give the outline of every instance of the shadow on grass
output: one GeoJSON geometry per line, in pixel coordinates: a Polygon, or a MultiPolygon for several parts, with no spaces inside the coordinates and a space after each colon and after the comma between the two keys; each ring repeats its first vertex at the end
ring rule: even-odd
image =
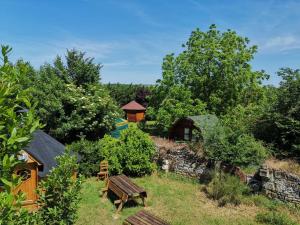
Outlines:
{"type": "MultiPolygon", "coordinates": [[[[135,200],[131,200],[127,201],[123,206],[123,210],[125,208],[132,208],[140,206],[142,206],[142,203],[140,203],[135,200]]],[[[118,205],[116,205],[114,203],[114,201],[119,200],[118,196],[116,196],[110,189],[108,192],[107,198],[114,206],[115,205],[116,209],[117,210],[118,205]]]]}

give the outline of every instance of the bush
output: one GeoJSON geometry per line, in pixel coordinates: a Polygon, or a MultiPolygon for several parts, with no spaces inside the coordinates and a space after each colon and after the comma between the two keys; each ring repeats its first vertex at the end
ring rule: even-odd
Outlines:
{"type": "Polygon", "coordinates": [[[219,205],[219,206],[223,206],[229,203],[230,204],[238,205],[241,203],[242,197],[245,194],[249,193],[249,188],[243,183],[239,180],[239,178],[231,175],[222,173],[216,172],[213,177],[212,181],[208,184],[205,190],[208,196],[209,197],[213,199],[218,201],[219,205]]]}
{"type": "Polygon", "coordinates": [[[39,198],[38,202],[40,207],[38,213],[40,217],[41,224],[62,225],[69,225],[74,224],[77,218],[77,210],[80,197],[79,197],[81,185],[81,178],[73,178],[74,174],[77,170],[76,158],[67,154],[57,157],[58,166],[52,169],[46,180],[43,180],[40,185],[40,189],[38,190],[39,198]]]}
{"type": "Polygon", "coordinates": [[[108,161],[109,165],[109,173],[112,174],[118,174],[122,173],[123,168],[120,161],[121,161],[121,157],[120,155],[122,152],[122,146],[120,140],[119,140],[108,135],[105,135],[103,139],[100,141],[101,151],[101,156],[102,160],[106,159],[108,161]]]}
{"type": "Polygon", "coordinates": [[[154,168],[154,164],[152,163],[152,159],[154,155],[155,151],[155,147],[153,142],[149,136],[149,135],[143,132],[139,129],[134,127],[130,127],[122,132],[120,139],[121,145],[120,160],[124,173],[129,175],[140,176],[151,173],[154,168]]]}
{"type": "Polygon", "coordinates": [[[81,140],[69,146],[71,150],[79,153],[81,158],[79,169],[79,172],[86,176],[96,175],[99,170],[100,161],[107,160],[109,164],[109,171],[110,175],[123,173],[135,176],[140,176],[151,173],[154,167],[152,162],[152,158],[155,152],[155,148],[153,143],[148,134],[135,127],[131,127],[121,132],[120,138],[116,139],[106,134],[100,141],[93,141],[81,140]]]}
{"type": "Polygon", "coordinates": [[[79,153],[80,156],[79,173],[83,175],[88,177],[94,175],[96,175],[99,171],[99,162],[104,159],[103,158],[101,152],[101,146],[99,141],[90,141],[83,139],[79,140],[81,141],[74,142],[70,145],[67,148],[75,152],[79,153]]]}
{"type": "Polygon", "coordinates": [[[266,149],[261,143],[261,142],[255,140],[255,138],[249,135],[242,135],[237,138],[236,144],[231,146],[231,153],[228,157],[231,162],[231,164],[239,166],[248,166],[259,165],[267,158],[268,154],[266,149]]]}
{"type": "Polygon", "coordinates": [[[259,165],[267,157],[268,153],[267,149],[263,146],[261,142],[256,140],[253,136],[246,134],[238,135],[238,136],[227,127],[223,126],[220,121],[212,126],[206,126],[201,130],[201,134],[203,139],[204,151],[205,155],[210,159],[218,161],[222,161],[232,165],[245,167],[259,165]]]}
{"type": "Polygon", "coordinates": [[[289,216],[283,213],[279,213],[275,211],[270,211],[272,212],[259,213],[256,217],[257,221],[263,223],[273,225],[296,225],[299,224],[295,222],[288,217],[289,216]]]}

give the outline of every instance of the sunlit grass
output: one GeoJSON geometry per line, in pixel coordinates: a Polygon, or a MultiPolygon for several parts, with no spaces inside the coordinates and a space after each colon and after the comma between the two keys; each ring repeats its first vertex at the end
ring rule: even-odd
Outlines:
{"type": "MultiPolygon", "coordinates": [[[[201,191],[201,185],[194,181],[171,174],[167,175],[155,174],[155,175],[132,179],[139,185],[145,188],[148,194],[147,205],[145,209],[169,221],[174,225],[211,225],[209,224],[221,225],[244,224],[242,225],[258,224],[255,220],[256,213],[260,211],[259,207],[252,205],[243,205],[236,207],[232,206],[218,207],[217,203],[207,198],[205,194],[201,191]]],[[[95,224],[112,225],[121,225],[125,218],[144,208],[140,205],[130,204],[125,205],[119,216],[115,214],[115,205],[108,199],[102,199],[100,196],[100,191],[104,184],[101,180],[100,182],[93,179],[87,179],[83,185],[82,196],[79,213],[78,225],[91,225],[95,224]]]]}

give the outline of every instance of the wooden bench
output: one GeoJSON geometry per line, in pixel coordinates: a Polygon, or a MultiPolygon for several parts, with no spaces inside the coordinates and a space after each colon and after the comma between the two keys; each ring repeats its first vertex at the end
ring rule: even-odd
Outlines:
{"type": "Polygon", "coordinates": [[[127,218],[123,223],[123,225],[170,225],[170,224],[163,220],[153,215],[146,211],[143,210],[127,218]]]}
{"type": "Polygon", "coordinates": [[[132,200],[136,201],[138,199],[136,198],[141,198],[144,206],[145,206],[145,199],[147,195],[146,191],[142,188],[138,186],[130,180],[127,176],[123,175],[119,175],[117,176],[113,176],[109,177],[106,183],[106,187],[102,190],[103,194],[103,198],[107,196],[107,193],[110,189],[119,199],[115,201],[114,200],[114,204],[119,204],[118,209],[117,207],[117,212],[121,211],[124,205],[127,201],[132,200]]]}

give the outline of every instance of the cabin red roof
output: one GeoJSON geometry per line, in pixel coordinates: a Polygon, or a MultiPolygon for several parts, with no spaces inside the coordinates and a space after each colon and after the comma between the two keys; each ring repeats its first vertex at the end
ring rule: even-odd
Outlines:
{"type": "Polygon", "coordinates": [[[131,101],[131,102],[127,104],[122,107],[123,110],[145,110],[147,109],[135,101],[131,101]]]}

